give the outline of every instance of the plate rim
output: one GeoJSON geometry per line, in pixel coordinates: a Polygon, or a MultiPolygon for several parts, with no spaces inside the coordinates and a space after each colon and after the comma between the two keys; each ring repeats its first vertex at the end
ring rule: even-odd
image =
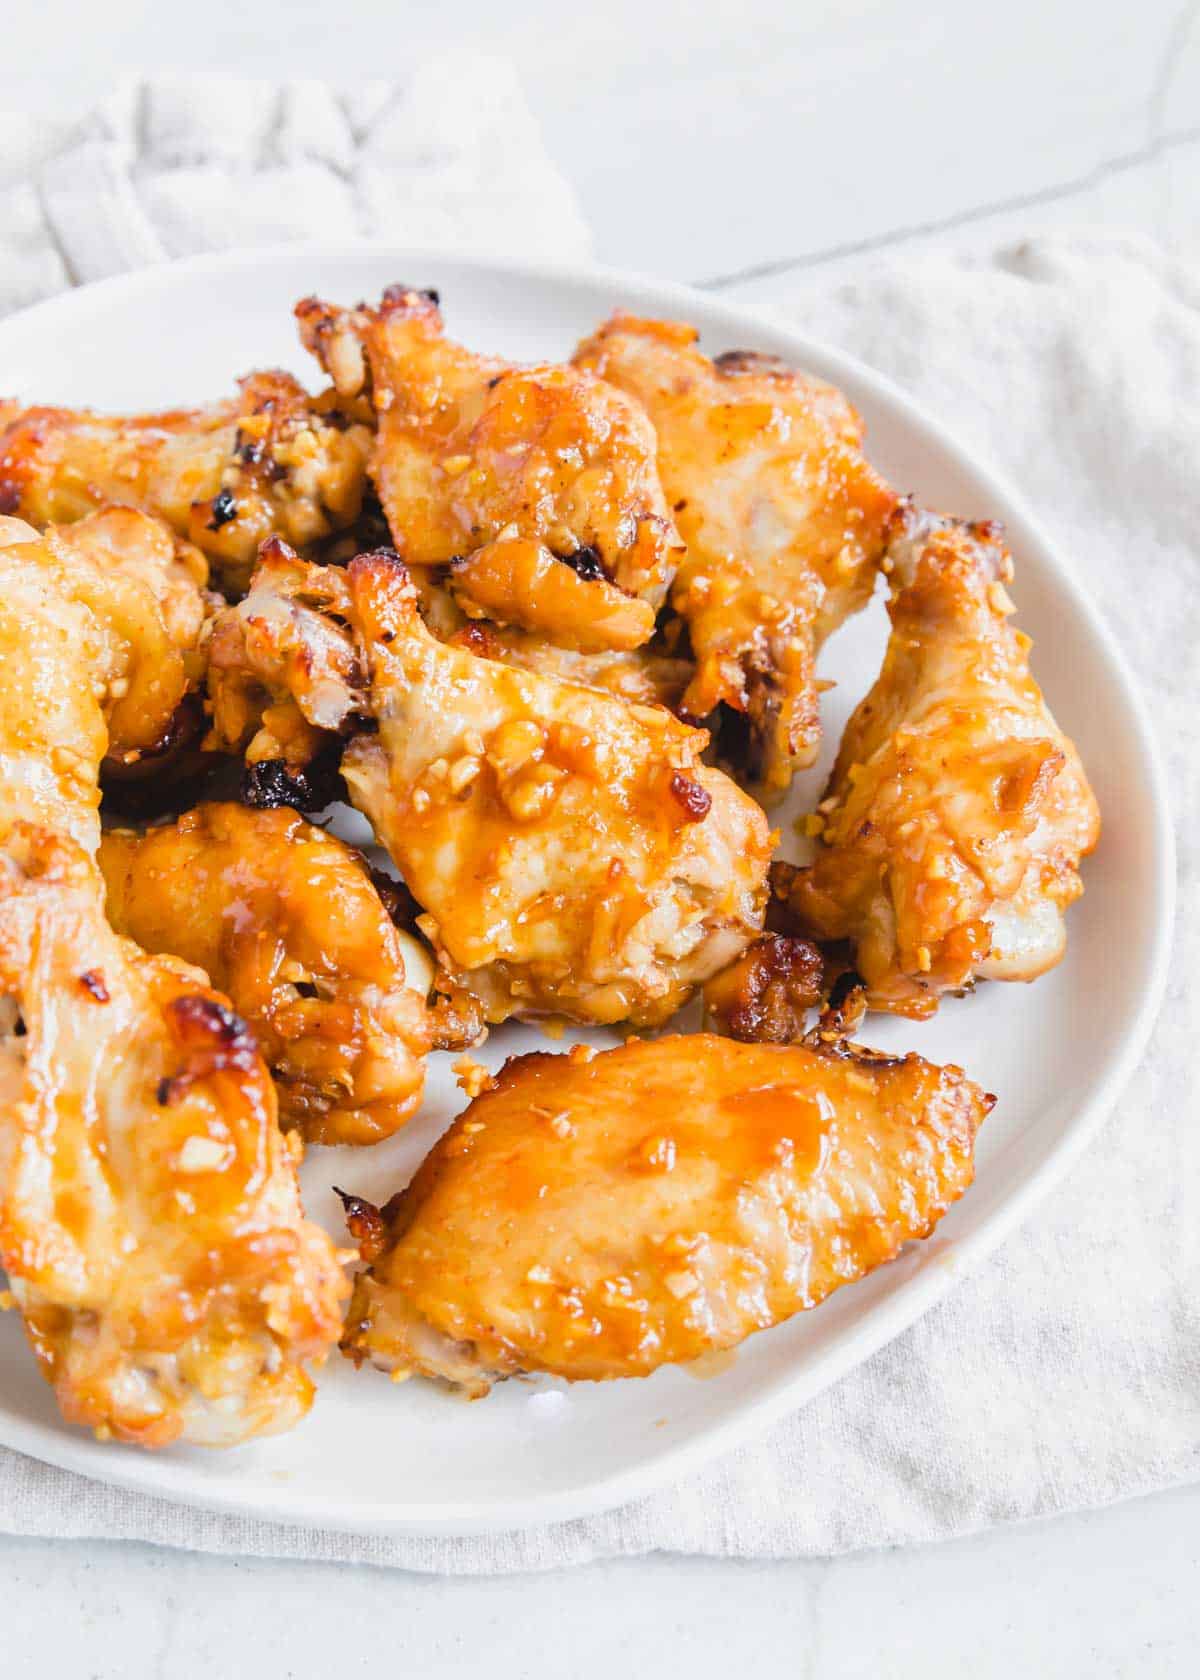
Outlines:
{"type": "Polygon", "coordinates": [[[786,316],[758,303],[743,305],[685,284],[597,263],[534,262],[367,238],[266,243],[185,257],[101,279],[42,300],[0,319],[0,346],[29,323],[72,313],[105,297],[168,285],[171,277],[289,262],[372,259],[406,268],[435,264],[471,271],[482,283],[490,274],[573,288],[598,286],[651,299],[653,309],[723,315],[741,331],[760,325],[793,341],[801,366],[806,358],[836,383],[844,378],[915,422],[1005,510],[1004,523],[1021,527],[1023,548],[1033,546],[1108,668],[1139,746],[1147,786],[1154,910],[1139,1004],[1108,1051],[1091,1095],[1076,1109],[1062,1134],[1036,1150],[1019,1183],[954,1243],[954,1265],[925,1267],[834,1346],[798,1372],[636,1465],[576,1483],[571,1489],[511,1498],[487,1507],[468,1500],[432,1503],[395,1501],[354,1516],[328,1495],[291,1490],[277,1497],[258,1485],[198,1482],[191,1463],[99,1444],[84,1433],[8,1415],[0,1396],[0,1442],[37,1460],[123,1489],[208,1511],[289,1526],[306,1525],[348,1534],[447,1538],[497,1533],[601,1514],[681,1478],[803,1406],[916,1322],[1003,1242],[1082,1155],[1114,1108],[1147,1044],[1164,996],[1173,941],[1176,892],[1176,846],[1165,767],[1149,707],[1117,640],[1070,559],[1007,477],[890,378],[848,352],[808,334],[786,316]]]}

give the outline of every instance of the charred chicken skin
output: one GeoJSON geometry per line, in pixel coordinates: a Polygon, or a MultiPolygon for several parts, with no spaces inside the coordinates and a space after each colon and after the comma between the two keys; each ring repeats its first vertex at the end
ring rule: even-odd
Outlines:
{"type": "Polygon", "coordinates": [[[518,366],[473,352],[446,339],[435,294],[394,287],[376,308],[341,312],[312,298],[297,307],[303,338],[328,371],[342,400],[352,408],[368,394],[379,424],[372,471],[396,546],[411,566],[449,567],[448,581],[469,614],[543,633],[553,642],[580,650],[631,649],[648,640],[682,548],[659,482],[653,429],[637,403],[589,374],[561,365],[518,366]]]}
{"type": "Polygon", "coordinates": [[[939,1068],[914,1055],[897,1059],[839,1045],[780,1047],[741,1044],[701,1034],[638,1042],[605,1053],[533,1054],[512,1060],[439,1141],[408,1188],[380,1213],[352,1202],[352,1226],[371,1264],[356,1282],[343,1349],[395,1375],[426,1374],[484,1395],[495,1380],[520,1372],[547,1372],[585,1381],[647,1375],[663,1364],[691,1361],[786,1319],[894,1257],[906,1241],[927,1236],[972,1181],[974,1137],[993,1101],[954,1067],[939,1068]]]}
{"type": "Polygon", "coordinates": [[[656,430],[661,481],[686,547],[675,581],[671,603],[687,624],[698,669],[682,703],[689,714],[703,720],[721,704],[746,717],[745,770],[767,798],[785,792],[795,771],[813,763],[820,743],[816,657],[825,638],[871,597],[895,495],[862,455],[863,423],[839,391],[766,356],[737,351],[711,360],[698,351],[692,327],[618,314],[578,349],[574,362],[640,401],[656,430]]]}
{"type": "Polygon", "coordinates": [[[804,930],[820,939],[851,940],[872,1007],[918,1018],[933,1014],[943,993],[963,990],[977,978],[1031,980],[1059,962],[1065,948],[1065,911],[1082,891],[1078,865],[1099,839],[1099,814],[1077,752],[1055,723],[1029,668],[1029,639],[1011,624],[1011,561],[998,527],[933,517],[906,506],[899,514],[889,552],[892,632],[881,675],[849,721],[818,821],[819,846],[811,868],[779,872],[778,885],[804,930]]]}
{"type": "Polygon", "coordinates": [[[234,803],[202,804],[172,824],[140,834],[112,829],[101,840],[100,863],[107,886],[107,912],[114,927],[149,951],[169,953],[203,969],[248,1023],[277,1085],[281,1122],[320,1144],[369,1144],[393,1134],[415,1111],[422,1095],[425,1056],[435,1042],[434,1018],[426,1004],[432,965],[415,940],[393,923],[361,854],[288,810],[250,810],[234,803]]]}
{"type": "Polygon", "coordinates": [[[227,586],[243,586],[261,541],[276,532],[300,548],[353,523],[361,507],[371,435],[368,427],[351,423],[327,401],[311,397],[289,374],[270,370],[243,379],[238,397],[213,407],[122,417],[45,407],[0,410],[0,512],[19,515],[37,526],[70,523],[107,502],[122,504],[162,518],[209,557],[227,586]]]}

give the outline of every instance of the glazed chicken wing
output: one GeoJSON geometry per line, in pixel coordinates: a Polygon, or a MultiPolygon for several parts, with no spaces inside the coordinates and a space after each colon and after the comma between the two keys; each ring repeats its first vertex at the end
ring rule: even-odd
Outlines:
{"type": "Polygon", "coordinates": [[[104,920],[102,887],[91,859],[73,842],[22,822],[6,828],[0,848],[0,1007],[7,1025],[0,1039],[0,1258],[42,1369],[68,1419],[122,1440],[155,1447],[176,1439],[221,1446],[294,1425],[311,1402],[310,1366],[324,1357],[339,1333],[346,1284],[329,1238],[302,1217],[292,1155],[277,1127],[271,1079],[243,1025],[196,970],[145,954],[113,933],[104,920]]]}
{"type": "Polygon", "coordinates": [[[301,547],[353,523],[361,507],[371,432],[307,393],[290,375],[276,371],[252,374],[240,382],[240,396],[209,408],[120,417],[46,407],[8,411],[0,437],[0,512],[20,515],[39,527],[72,522],[104,503],[122,503],[160,516],[212,559],[229,586],[243,585],[260,542],[275,532],[301,547]]]}
{"type": "Polygon", "coordinates": [[[209,606],[199,578],[204,564],[194,551],[183,552],[159,522],[125,510],[105,510],[65,530],[50,528],[42,537],[22,520],[0,519],[0,819],[20,816],[72,836],[91,853],[97,841],[100,762],[122,769],[158,751],[174,732],[180,706],[199,673],[199,640],[209,606]]]}
{"type": "Polygon", "coordinates": [[[330,374],[343,401],[355,402],[368,390],[379,421],[373,472],[394,541],[410,566],[449,566],[449,584],[472,615],[522,626],[581,650],[636,647],[648,639],[682,548],[659,483],[653,429],[636,403],[585,372],[557,365],[521,367],[467,350],[445,338],[435,294],[394,287],[377,308],[340,312],[311,298],[297,307],[303,337],[330,374]]]}
{"type": "Polygon", "coordinates": [[[114,927],[149,951],[168,953],[204,969],[249,1025],[277,1085],[281,1121],[321,1144],[368,1144],[394,1133],[421,1102],[425,1056],[435,1041],[435,1019],[426,1005],[433,965],[414,939],[394,924],[361,854],[288,810],[250,810],[232,803],[200,805],[174,823],[143,834],[111,829],[102,839],[99,861],[106,880],[108,915],[114,927]]]}
{"type": "Polygon", "coordinates": [[[121,634],[142,621],[109,610],[112,599],[74,558],[55,554],[21,521],[4,519],[0,531],[0,1255],[37,1354],[67,1416],[105,1433],[151,1445],[179,1438],[218,1444],[291,1424],[306,1408],[312,1387],[307,1368],[337,1336],[343,1280],[329,1239],[301,1215],[292,1159],[278,1131],[271,1079],[244,1027],[197,970],[143,953],[114,934],[104,918],[104,885],[90,855],[98,844],[99,769],[108,745],[107,722],[131,695],[154,689],[145,640],[129,647],[121,634]]]}
{"type": "Polygon", "coordinates": [[[734,351],[711,361],[698,350],[693,328],[618,314],[577,351],[575,363],[632,395],[644,406],[656,430],[661,481],[687,548],[675,581],[672,603],[687,623],[698,669],[683,701],[688,713],[703,720],[721,703],[746,717],[745,769],[768,797],[785,792],[794,771],[814,762],[820,741],[816,655],[827,636],[870,598],[895,495],[862,455],[863,424],[840,392],[769,357],[734,351]]]}
{"type": "Polygon", "coordinates": [[[353,800],[368,817],[426,915],[420,922],[448,974],[480,998],[489,1020],[554,1013],[589,1022],[661,1023],[749,941],[760,923],[771,838],[761,810],[720,773],[700,762],[707,736],[682,724],[663,708],[641,706],[493,662],[434,640],[418,616],[416,591],[394,555],[358,557],[347,570],[354,620],[378,734],[355,736],[341,766],[353,800]]]}
{"type": "Polygon", "coordinates": [[[905,507],[889,549],[892,632],[881,675],[848,723],[826,798],[819,808],[820,845],[812,867],[782,874],[785,899],[806,930],[823,939],[849,939],[872,1006],[917,1018],[933,1014],[941,994],[966,988],[976,977],[1029,981],[1059,962],[1065,947],[1064,911],[1083,891],[1077,865],[1098,841],[1099,813],[1075,749],[1055,724],[1029,668],[1029,640],[1011,623],[1011,561],[997,528],[933,517],[905,507]]]}
{"type": "Polygon", "coordinates": [[[297,714],[331,732],[373,722],[378,732],[355,734],[340,763],[345,783],[427,915],[420,920],[446,976],[481,999],[488,1020],[559,1013],[586,1022],[663,1021],[752,938],[761,920],[770,837],[763,813],[725,777],[699,761],[708,738],[666,712],[479,657],[464,646],[439,643],[421,621],[416,590],[402,562],[390,552],[361,556],[333,576],[280,550],[256,574],[245,602],[222,616],[232,626],[225,676],[237,688],[237,658],[253,657],[256,683],[273,695],[295,690],[297,714]]]}
{"type": "Polygon", "coordinates": [[[48,526],[41,540],[61,570],[60,587],[87,604],[109,631],[109,639],[120,661],[109,680],[107,714],[109,737],[106,770],[127,776],[133,767],[156,760],[177,743],[188,705],[200,716],[199,688],[205,669],[204,644],[216,598],[207,590],[208,564],[196,547],[179,539],[164,521],[125,507],[106,507],[65,526],[48,526]]]}
{"type": "Polygon", "coordinates": [[[350,1202],[351,1224],[371,1265],[357,1280],[343,1350],[400,1376],[423,1372],[482,1395],[500,1377],[535,1370],[586,1381],[640,1375],[723,1348],[806,1309],[895,1256],[906,1241],[926,1236],[972,1181],[974,1137],[993,1101],[952,1067],[939,1068],[914,1055],[897,1059],[848,1048],[745,1045],[703,1034],[629,1043],[605,1054],[529,1055],[512,1060],[439,1141],[408,1188],[379,1215],[366,1204],[350,1202]]]}

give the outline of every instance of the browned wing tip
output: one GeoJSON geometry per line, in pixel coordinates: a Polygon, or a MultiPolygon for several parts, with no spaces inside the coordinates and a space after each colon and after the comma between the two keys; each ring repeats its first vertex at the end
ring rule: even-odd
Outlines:
{"type": "Polygon", "coordinates": [[[377,1259],[385,1247],[387,1231],[383,1210],[367,1199],[345,1191],[333,1185],[334,1192],[342,1203],[348,1231],[358,1246],[362,1260],[369,1265],[377,1259]]]}

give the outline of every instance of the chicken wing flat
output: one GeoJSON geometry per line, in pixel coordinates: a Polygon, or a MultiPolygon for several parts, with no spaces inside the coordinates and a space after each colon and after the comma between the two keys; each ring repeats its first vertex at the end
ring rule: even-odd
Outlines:
{"type": "MultiPolygon", "coordinates": [[[[480,999],[488,1020],[556,1014],[590,1023],[664,1021],[706,978],[735,957],[761,925],[771,839],[764,816],[727,777],[699,762],[708,738],[665,711],[478,657],[467,646],[440,643],[421,622],[418,592],[402,562],[390,551],[357,557],[343,573],[303,562],[280,546],[257,571],[245,601],[224,615],[213,636],[214,650],[230,625],[225,676],[235,692],[250,658],[260,692],[295,697],[295,715],[318,736],[343,730],[353,735],[340,764],[352,800],[371,822],[425,914],[418,925],[435,946],[442,974],[480,999]]],[[[250,750],[275,752],[279,739],[259,731],[250,750]]]]}
{"type": "Polygon", "coordinates": [[[18,514],[38,526],[70,523],[104,503],[121,503],[161,517],[212,559],[228,586],[243,585],[262,539],[279,532],[297,547],[319,541],[356,520],[362,503],[371,432],[305,391],[289,374],[273,371],[248,375],[235,399],[211,407],[123,417],[45,407],[6,411],[7,424],[0,432],[0,513],[18,514]]]}
{"type": "Polygon", "coordinates": [[[974,1135],[993,1102],[956,1068],[847,1048],[751,1046],[701,1034],[631,1043],[603,1054],[527,1055],[511,1061],[437,1144],[409,1187],[379,1215],[358,1203],[352,1224],[372,1262],[356,1283],[343,1351],[398,1375],[426,1373],[482,1395],[500,1377],[534,1370],[587,1381],[645,1374],[726,1347],[808,1308],[895,1256],[906,1241],[926,1236],[972,1181],[974,1135]]]}
{"type": "Polygon", "coordinates": [[[686,546],[671,601],[687,623],[698,668],[682,704],[698,720],[722,705],[746,716],[744,767],[767,797],[784,793],[794,772],[813,763],[820,743],[816,657],[825,638],[870,598],[895,495],[862,455],[863,423],[840,392],[769,357],[738,351],[710,360],[696,348],[697,333],[688,326],[617,314],[576,352],[575,363],[628,393],[643,405],[657,433],[660,478],[686,546]]]}
{"type": "Polygon", "coordinates": [[[74,557],[53,553],[24,522],[4,518],[0,532],[0,1257],[35,1350],[67,1416],[105,1433],[151,1445],[180,1437],[215,1444],[290,1425],[307,1406],[312,1387],[308,1367],[336,1338],[344,1282],[329,1239],[302,1219],[291,1156],[279,1133],[270,1076],[240,1022],[197,970],[147,955],[114,934],[103,916],[104,886],[91,856],[98,842],[99,769],[109,744],[106,718],[151,681],[145,640],[133,649],[121,642],[124,629],[139,638],[142,620],[109,611],[113,599],[74,557]]]}
{"type": "Polygon", "coordinates": [[[379,422],[373,471],[395,544],[409,565],[450,567],[449,583],[470,613],[545,633],[553,641],[582,650],[636,647],[649,638],[682,548],[659,482],[653,429],[635,402],[585,372],[557,365],[522,367],[475,353],[446,339],[435,294],[394,286],[376,308],[339,311],[310,298],[297,307],[303,339],[324,363],[344,403],[369,392],[379,422]]]}
{"type": "Polygon", "coordinates": [[[1064,911],[1082,892],[1078,864],[1099,839],[1099,813],[1075,748],[1056,725],[1029,668],[1029,640],[1010,622],[1012,563],[998,527],[934,517],[905,506],[889,549],[892,633],[881,674],[848,723],[818,821],[821,841],[812,867],[782,874],[783,895],[806,931],[821,939],[850,939],[871,1006],[920,1019],[935,1012],[941,994],[967,987],[975,977],[1029,981],[1059,962],[1065,947],[1064,911]]]}
{"type": "Polygon", "coordinates": [[[276,1083],[282,1124],[297,1128],[307,1141],[325,1144],[370,1144],[392,1134],[417,1110],[424,1084],[424,1058],[434,1043],[434,1018],[426,1006],[433,965],[413,939],[392,922],[362,854],[288,810],[251,810],[236,804],[212,802],[143,834],[111,829],[103,837],[98,861],[106,880],[108,917],[115,928],[149,951],[169,953],[203,969],[248,1023],[276,1083]]]}
{"type": "Polygon", "coordinates": [[[0,1258],[38,1359],[67,1419],[118,1439],[155,1447],[176,1439],[221,1446],[292,1426],[311,1403],[310,1366],[324,1357],[338,1335],[346,1287],[337,1256],[327,1236],[302,1216],[292,1156],[277,1127],[271,1079],[243,1025],[196,970],[142,953],[107,927],[95,865],[75,843],[23,822],[6,827],[0,847],[0,1004],[7,1026],[0,1040],[0,1258]]]}
{"type": "Polygon", "coordinates": [[[433,638],[419,616],[416,590],[395,555],[358,557],[347,570],[352,622],[367,675],[370,709],[379,733],[354,737],[341,768],[355,804],[368,817],[426,916],[419,921],[449,976],[481,999],[488,1020],[557,1013],[580,1021],[658,1023],[669,1017],[704,979],[730,961],[757,931],[766,901],[762,884],[772,841],[764,815],[727,777],[699,762],[708,738],[657,706],[644,707],[477,657],[433,638]]]}

